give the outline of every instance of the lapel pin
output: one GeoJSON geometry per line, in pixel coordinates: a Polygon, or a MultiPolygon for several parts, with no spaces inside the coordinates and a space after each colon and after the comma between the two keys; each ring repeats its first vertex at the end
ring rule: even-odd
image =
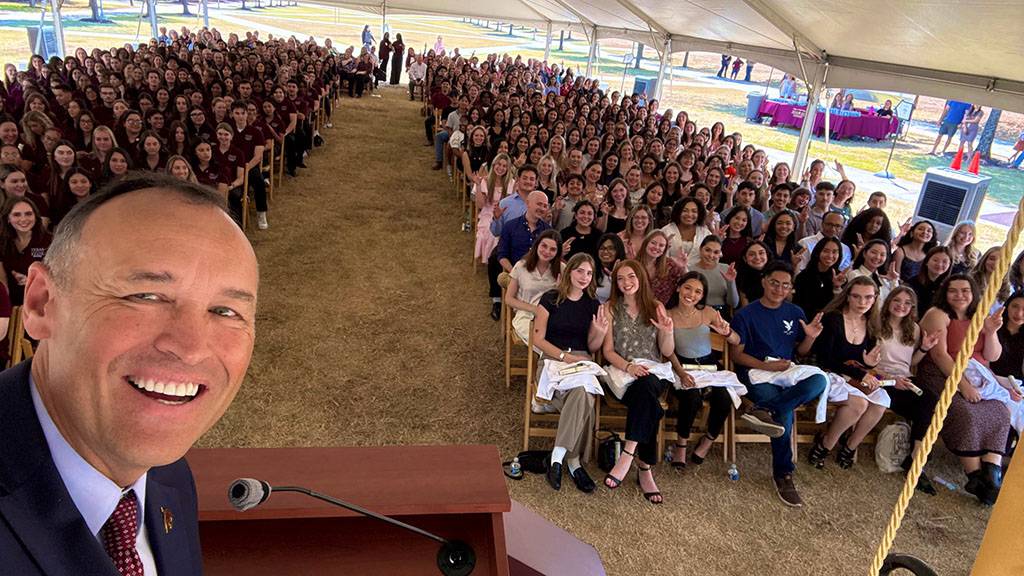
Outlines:
{"type": "Polygon", "coordinates": [[[169,534],[173,528],[173,521],[174,519],[171,510],[165,507],[161,507],[160,509],[162,513],[163,521],[163,525],[165,530],[165,534],[169,534]]]}

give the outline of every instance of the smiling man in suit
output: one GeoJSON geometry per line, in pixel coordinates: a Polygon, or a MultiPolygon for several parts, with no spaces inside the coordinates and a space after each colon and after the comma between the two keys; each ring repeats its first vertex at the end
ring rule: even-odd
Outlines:
{"type": "Polygon", "coordinates": [[[0,374],[0,510],[0,573],[24,575],[172,576],[201,574],[196,491],[184,454],[222,415],[236,395],[250,361],[254,342],[258,273],[256,259],[249,242],[227,214],[216,192],[156,174],[125,179],[76,207],[61,223],[45,261],[29,268],[23,311],[26,331],[40,343],[33,359],[0,374]]]}

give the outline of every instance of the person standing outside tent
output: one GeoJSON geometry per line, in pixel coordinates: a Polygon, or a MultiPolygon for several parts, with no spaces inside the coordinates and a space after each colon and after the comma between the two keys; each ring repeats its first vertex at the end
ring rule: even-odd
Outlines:
{"type": "MultiPolygon", "coordinates": [[[[384,32],[383,37],[378,47],[378,57],[379,63],[378,65],[381,72],[386,75],[388,63],[391,55],[392,46],[388,32],[384,32]]],[[[393,65],[400,65],[401,58],[394,61],[400,64],[393,63],[393,65]]]]}
{"type": "Polygon", "coordinates": [[[729,65],[732,59],[730,55],[723,54],[721,57],[721,66],[719,70],[716,75],[721,78],[725,78],[728,71],[729,65]]]}
{"type": "Polygon", "coordinates": [[[960,140],[962,145],[965,145],[965,149],[968,157],[973,156],[974,146],[974,142],[978,134],[981,120],[984,118],[984,112],[980,106],[972,104],[970,108],[965,114],[961,126],[961,136],[960,140]]]}
{"type": "Polygon", "coordinates": [[[375,41],[369,25],[365,25],[362,34],[362,41],[363,47],[367,52],[371,52],[375,41]]]}
{"type": "Polygon", "coordinates": [[[751,74],[755,63],[749,60],[748,60],[746,64],[745,75],[744,82],[751,82],[751,74]]]}
{"type": "Polygon", "coordinates": [[[405,49],[405,45],[401,33],[398,33],[392,45],[393,53],[393,61],[389,84],[394,85],[398,85],[403,66],[403,61],[405,49]]]}
{"type": "Polygon", "coordinates": [[[738,74],[741,67],[745,63],[738,57],[736,57],[732,64],[732,70],[730,78],[734,80],[736,79],[738,74]]]}
{"type": "Polygon", "coordinates": [[[943,110],[940,121],[938,133],[930,153],[932,155],[941,155],[945,154],[953,137],[956,133],[966,113],[972,107],[969,103],[952,100],[948,100],[943,110]],[[936,150],[940,141],[944,135],[947,137],[945,144],[940,154],[936,154],[936,150]]]}

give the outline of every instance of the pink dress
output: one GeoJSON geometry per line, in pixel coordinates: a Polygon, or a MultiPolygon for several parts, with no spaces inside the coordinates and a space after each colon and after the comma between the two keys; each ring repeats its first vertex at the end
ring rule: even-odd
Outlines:
{"type": "MultiPolygon", "coordinates": [[[[492,193],[487,193],[487,180],[485,179],[474,186],[474,196],[486,198],[484,204],[478,213],[474,258],[485,264],[498,243],[498,238],[491,233],[490,228],[493,218],[493,209],[504,196],[504,190],[499,187],[492,193]]],[[[510,184],[509,189],[513,189],[510,184]]]]}

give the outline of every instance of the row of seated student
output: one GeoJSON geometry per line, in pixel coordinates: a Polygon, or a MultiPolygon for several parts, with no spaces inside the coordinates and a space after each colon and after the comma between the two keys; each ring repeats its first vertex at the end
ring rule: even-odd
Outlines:
{"type": "Polygon", "coordinates": [[[247,171],[257,210],[258,228],[268,228],[267,183],[259,167],[271,145],[284,156],[287,174],[295,177],[305,155],[320,138],[314,132],[313,118],[320,112],[322,98],[339,85],[338,58],[329,45],[278,39],[260,40],[257,33],[248,33],[243,41],[233,33],[225,40],[216,29],[191,32],[186,27],[165,42],[88,52],[80,47],[67,59],[32,57],[25,71],[7,63],[0,91],[4,114],[0,115],[0,158],[5,196],[30,198],[39,217],[52,227],[82,195],[85,178],[94,190],[132,170],[191,172],[188,177],[217,189],[228,198],[237,216],[241,208],[243,176],[247,171]],[[74,192],[70,179],[80,180],[74,192]]]}
{"type": "MultiPolygon", "coordinates": [[[[1024,311],[1024,256],[1017,256],[1006,278],[991,279],[1001,248],[978,252],[974,223],[962,222],[942,245],[930,221],[892,223],[883,192],[862,196],[837,161],[838,185],[825,179],[826,163],[818,159],[797,179],[784,161],[769,166],[767,153],[717,122],[702,128],[686,112],[660,111],[657,100],[600,91],[597,82],[543,62],[516,57],[454,58],[426,55],[429,105],[441,113],[441,127],[429,113],[425,122],[427,144],[435,146],[435,169],[458,164],[473,198],[474,258],[488,266],[493,319],[500,315],[500,272],[511,274],[505,298],[514,311],[515,336],[526,343],[532,320],[534,344],[546,359],[573,362],[602,353],[605,363],[632,381],[621,398],[628,410],[625,451],[603,483],[616,489],[634,463],[642,489],[650,502],[662,502],[652,471],[659,458],[655,443],[663,412],[658,400],[667,389],[678,399],[678,440],[670,462],[675,469],[703,462],[732,405],[724,386],[699,386],[684,365],[716,361],[709,342],[712,331],[727,338],[743,395],[740,418],[771,438],[774,484],[784,504],[800,507],[790,443],[795,409],[824,397],[839,407],[809,451],[810,464],[822,469],[831,453],[841,468],[852,467],[858,447],[888,408],[910,422],[915,451],[925,433],[939,395],[987,282],[1000,282],[999,292],[941,435],[969,478],[965,488],[985,504],[993,503],[1001,487],[1002,463],[1024,422],[1021,397],[1007,377],[1021,378],[1024,311]],[[706,432],[693,447],[686,442],[704,399],[711,403],[706,432]]],[[[580,387],[558,393],[544,409],[561,412],[547,480],[559,490],[564,466],[577,488],[589,492],[596,486],[581,462],[592,440],[594,391],[580,387]]],[[[917,488],[935,494],[928,475],[922,475],[917,488]]]]}
{"type": "MultiPolygon", "coordinates": [[[[0,318],[5,326],[13,306],[20,306],[29,265],[43,259],[58,224],[78,202],[133,170],[158,171],[213,187],[228,199],[237,220],[241,218],[242,186],[246,170],[256,203],[258,228],[267,229],[267,187],[260,165],[271,145],[284,153],[287,172],[294,177],[314,139],[314,114],[331,112],[320,109],[322,97],[338,87],[337,55],[330,47],[289,39],[260,40],[256,32],[247,33],[244,40],[232,33],[226,41],[216,29],[192,32],[184,28],[163,43],[90,51],[79,48],[67,59],[32,57],[26,71],[7,64],[0,87],[0,190],[2,194],[2,232],[0,236],[0,318]]],[[[4,356],[8,347],[0,343],[4,356]]]]}

